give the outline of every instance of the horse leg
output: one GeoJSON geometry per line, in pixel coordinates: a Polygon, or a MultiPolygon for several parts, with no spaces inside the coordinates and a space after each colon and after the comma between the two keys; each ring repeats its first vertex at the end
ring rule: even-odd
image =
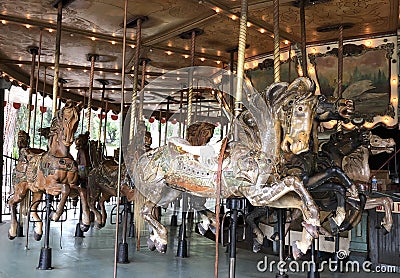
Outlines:
{"type": "Polygon", "coordinates": [[[261,247],[263,243],[263,240],[265,236],[261,230],[256,223],[255,219],[263,216],[266,215],[267,209],[266,207],[256,207],[256,208],[246,216],[246,221],[250,226],[250,227],[255,235],[253,239],[253,252],[258,253],[261,249],[261,247]]]}
{"type": "MultiPolygon", "coordinates": [[[[87,193],[87,189],[83,187],[80,187],[76,186],[77,191],[78,190],[81,200],[82,218],[82,222],[80,223],[80,227],[83,232],[85,232],[89,230],[90,226],[90,211],[88,201],[87,193]]],[[[75,186],[70,186],[73,187],[75,186]]]]}
{"type": "Polygon", "coordinates": [[[308,178],[304,180],[304,185],[311,191],[322,185],[330,179],[332,178],[336,178],[340,180],[342,184],[348,191],[352,197],[357,198],[358,196],[358,191],[356,186],[344,172],[341,168],[335,166],[327,169],[323,172],[317,173],[311,177],[308,178]]]}
{"type": "Polygon", "coordinates": [[[385,216],[382,220],[381,225],[388,233],[390,232],[393,225],[392,208],[393,210],[393,201],[391,198],[387,197],[383,197],[379,198],[367,198],[367,201],[365,205],[365,209],[371,209],[375,208],[380,205],[384,206],[385,216]]]}
{"type": "Polygon", "coordinates": [[[60,201],[56,211],[52,211],[50,214],[50,219],[54,221],[58,221],[60,218],[64,210],[64,207],[68,197],[71,190],[70,185],[68,184],[61,184],[60,187],[60,201]]]}
{"type": "Polygon", "coordinates": [[[42,229],[43,225],[42,219],[39,216],[37,212],[37,209],[38,207],[43,194],[40,192],[34,192],[32,195],[31,215],[34,220],[34,238],[36,241],[40,241],[42,237],[43,231],[42,229]]]}
{"type": "Polygon", "coordinates": [[[14,195],[10,199],[8,203],[10,207],[11,220],[10,227],[8,232],[8,236],[10,240],[13,240],[17,235],[17,215],[16,217],[17,211],[17,204],[21,202],[26,195],[26,194],[28,190],[28,183],[26,182],[22,182],[20,183],[15,185],[14,188],[14,195]]]}
{"type": "Polygon", "coordinates": [[[144,205],[141,210],[141,214],[144,219],[152,228],[152,233],[149,238],[147,243],[150,250],[154,250],[156,248],[159,252],[164,253],[166,252],[167,248],[167,229],[153,216],[152,211],[153,209],[156,205],[150,201],[146,201],[144,205]]]}
{"type": "Polygon", "coordinates": [[[98,202],[101,212],[101,219],[99,223],[101,227],[104,227],[106,223],[107,215],[106,209],[105,206],[105,202],[110,200],[110,195],[104,192],[103,192],[98,202]]]}
{"type": "Polygon", "coordinates": [[[319,210],[308,191],[304,187],[302,182],[296,177],[292,176],[289,176],[276,183],[272,184],[272,186],[260,188],[255,186],[247,187],[241,187],[239,188],[243,195],[255,206],[271,206],[279,208],[297,208],[302,210],[304,221],[302,225],[309,234],[307,237],[303,232],[303,237],[301,242],[295,242],[293,246],[293,254],[295,259],[298,259],[301,255],[301,253],[305,254],[312,242],[312,238],[318,238],[318,229],[320,225],[319,210]],[[290,192],[298,193],[296,195],[286,195],[290,192]]]}

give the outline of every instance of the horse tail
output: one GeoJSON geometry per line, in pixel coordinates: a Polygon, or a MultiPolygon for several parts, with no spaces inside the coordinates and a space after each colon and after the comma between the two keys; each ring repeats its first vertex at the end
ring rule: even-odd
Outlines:
{"type": "Polygon", "coordinates": [[[140,249],[140,239],[142,231],[142,229],[144,225],[144,220],[142,216],[141,218],[141,210],[147,200],[145,196],[135,187],[134,190],[135,190],[134,199],[134,213],[135,233],[137,241],[136,243],[137,251],[141,250],[140,249]]]}

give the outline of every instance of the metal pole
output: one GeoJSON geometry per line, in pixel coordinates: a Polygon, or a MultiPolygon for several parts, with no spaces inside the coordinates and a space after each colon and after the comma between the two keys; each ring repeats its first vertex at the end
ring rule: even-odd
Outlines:
{"type": "MultiPolygon", "coordinates": [[[[118,172],[117,195],[117,202],[116,223],[117,223],[115,231],[114,259],[114,267],[113,278],[117,278],[117,266],[118,252],[118,248],[119,216],[120,194],[121,181],[122,175],[122,132],[120,132],[119,153],[119,162],[118,172]]],[[[122,65],[121,70],[122,68],[121,79],[122,83],[121,84],[121,100],[120,111],[121,115],[120,120],[120,131],[124,130],[123,129],[123,122],[122,117],[124,110],[124,95],[125,73],[126,46],[126,32],[127,18],[128,0],[124,0],[124,11],[123,30],[123,34],[122,65]]]]}
{"type": "MultiPolygon", "coordinates": [[[[3,167],[4,163],[3,158],[4,158],[3,154],[4,134],[4,108],[0,110],[0,151],[1,155],[0,164],[0,212],[0,223],[2,223],[2,218],[3,206],[2,202],[3,198],[3,191],[2,193],[3,185],[3,167]]],[[[5,89],[9,89],[11,86],[11,82],[7,82],[4,78],[0,78],[0,103],[4,102],[5,89]]]]}
{"type": "Polygon", "coordinates": [[[30,130],[31,114],[32,113],[31,109],[32,101],[32,97],[34,90],[35,72],[36,60],[36,56],[38,53],[38,48],[36,47],[32,47],[28,49],[32,56],[31,68],[30,79],[30,86],[28,103],[27,108],[28,106],[28,114],[27,133],[30,134],[30,130]]]}
{"type": "Polygon", "coordinates": [[[140,122],[144,120],[143,117],[143,113],[144,95],[145,79],[145,75],[147,63],[147,62],[151,61],[148,59],[143,59],[142,62],[142,68],[141,85],[141,89],[139,97],[139,110],[138,121],[140,122]]]}
{"type": "Polygon", "coordinates": [[[300,13],[301,33],[301,45],[302,65],[302,69],[303,75],[304,77],[308,77],[307,61],[306,44],[306,33],[305,14],[305,0],[301,0],[300,3],[300,13]]]}
{"type": "Polygon", "coordinates": [[[107,120],[108,104],[108,100],[106,100],[105,107],[105,118],[104,122],[103,135],[103,142],[105,150],[106,152],[106,140],[107,124],[107,120]]]}
{"type": "Polygon", "coordinates": [[[60,51],[61,35],[62,15],[63,1],[58,2],[57,22],[56,43],[54,67],[54,71],[53,92],[53,106],[52,104],[53,112],[52,110],[53,118],[56,114],[57,110],[57,99],[58,91],[59,67],[60,51]]]}

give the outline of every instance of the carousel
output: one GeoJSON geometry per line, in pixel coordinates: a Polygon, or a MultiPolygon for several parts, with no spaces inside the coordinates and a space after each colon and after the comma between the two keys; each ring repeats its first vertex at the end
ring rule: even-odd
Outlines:
{"type": "Polygon", "coordinates": [[[335,277],[343,275],[397,277],[400,272],[400,206],[398,97],[398,47],[399,1],[283,0],[261,0],[85,1],[81,0],[31,1],[3,0],[0,4],[0,100],[4,103],[0,117],[2,154],[0,197],[0,277],[86,276],[91,277],[278,277],[335,277]]]}

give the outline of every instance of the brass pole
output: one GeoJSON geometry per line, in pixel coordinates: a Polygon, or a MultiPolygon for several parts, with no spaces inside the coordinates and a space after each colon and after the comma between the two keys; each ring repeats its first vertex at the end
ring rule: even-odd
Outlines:
{"type": "MultiPolygon", "coordinates": [[[[98,135],[98,146],[100,149],[101,143],[101,137],[103,114],[103,106],[101,106],[100,109],[100,117],[98,135]]],[[[101,98],[101,102],[103,105],[105,93],[105,88],[106,82],[104,82],[103,84],[102,82],[103,88],[101,98]]],[[[103,147],[105,147],[104,145],[103,147]]]]}
{"type": "Polygon", "coordinates": [[[126,48],[126,32],[127,18],[128,0],[124,0],[124,8],[123,31],[122,58],[121,87],[121,96],[120,115],[121,113],[120,122],[120,137],[119,148],[118,175],[117,190],[117,194],[116,198],[117,202],[116,209],[117,207],[116,218],[116,223],[117,223],[115,231],[114,259],[114,267],[113,278],[117,278],[117,270],[118,248],[119,220],[120,192],[122,172],[122,155],[123,123],[122,117],[124,110],[124,96],[125,74],[125,70],[126,48]]]}
{"type": "Polygon", "coordinates": [[[129,138],[131,142],[132,142],[134,135],[135,135],[137,126],[136,125],[136,111],[137,107],[136,103],[137,99],[138,81],[139,66],[139,62],[141,39],[141,33],[142,19],[138,17],[137,21],[136,36],[136,50],[134,60],[134,76],[133,85],[132,98],[131,109],[130,130],[130,136],[129,138]]]}
{"type": "Polygon", "coordinates": [[[143,59],[142,63],[142,67],[141,84],[141,89],[139,97],[139,110],[138,121],[140,122],[144,120],[143,117],[143,113],[144,95],[145,79],[146,63],[146,59],[143,59]]]}
{"type": "MultiPolygon", "coordinates": [[[[240,26],[239,33],[238,50],[237,73],[237,79],[235,99],[235,105],[234,109],[235,111],[234,116],[238,116],[242,110],[242,101],[243,81],[244,73],[245,51],[246,47],[247,27],[247,0],[242,0],[241,9],[240,26]]],[[[237,135],[235,130],[235,140],[237,139],[237,135]]]]}
{"type": "MultiPolygon", "coordinates": [[[[46,87],[46,79],[47,67],[44,67],[44,76],[43,87],[42,102],[42,106],[44,110],[45,100],[45,92],[44,94],[46,87]]],[[[41,113],[41,117],[40,128],[44,127],[43,126],[43,123],[44,113],[45,112],[41,113]]],[[[40,135],[39,144],[39,148],[41,148],[42,140],[42,135],[40,135]]]]}
{"type": "Polygon", "coordinates": [[[280,82],[280,40],[279,19],[279,0],[273,0],[273,6],[274,10],[273,12],[274,32],[274,82],[280,82]]]}
{"type": "Polygon", "coordinates": [[[107,124],[107,120],[108,104],[108,100],[106,100],[105,107],[105,118],[104,122],[103,135],[103,142],[105,150],[105,153],[107,149],[106,148],[106,138],[107,124]]]}
{"type": "Polygon", "coordinates": [[[88,99],[87,110],[88,108],[87,117],[87,130],[89,133],[90,135],[91,131],[91,127],[92,115],[91,117],[92,112],[91,110],[92,104],[93,90],[94,70],[94,65],[98,55],[93,54],[89,54],[88,57],[89,58],[91,63],[90,74],[89,91],[88,95],[88,99]]]}
{"type": "MultiPolygon", "coordinates": [[[[188,98],[187,117],[187,127],[191,126],[192,120],[192,116],[193,96],[193,71],[194,70],[190,69],[189,74],[189,79],[188,98]]],[[[192,30],[191,35],[191,59],[190,66],[192,67],[194,66],[195,52],[196,34],[195,30],[192,30]]]]}
{"type": "MultiPolygon", "coordinates": [[[[338,93],[337,94],[337,99],[342,98],[342,89],[343,69],[343,25],[340,25],[339,28],[338,50],[338,75],[337,80],[338,78],[337,85],[337,89],[338,93]]],[[[337,127],[336,128],[337,132],[341,132],[342,130],[342,121],[338,119],[337,123],[337,127]]]]}
{"type": "Polygon", "coordinates": [[[343,25],[340,25],[339,27],[339,31],[338,50],[338,80],[337,84],[338,88],[338,96],[336,97],[341,98],[342,96],[342,88],[343,70],[343,25]]]}
{"type": "Polygon", "coordinates": [[[28,104],[27,106],[28,110],[28,118],[27,129],[27,133],[30,134],[31,115],[32,111],[31,110],[32,100],[32,96],[35,89],[34,88],[35,74],[36,56],[38,53],[38,48],[36,47],[31,47],[29,50],[32,56],[31,66],[30,81],[30,86],[28,104]]]}
{"type": "Polygon", "coordinates": [[[306,44],[306,33],[305,14],[305,0],[301,0],[300,5],[300,13],[301,33],[301,46],[302,66],[303,77],[308,77],[307,59],[306,44]]]}
{"type": "MultiPolygon", "coordinates": [[[[43,29],[40,29],[39,46],[38,55],[37,74],[35,89],[36,94],[35,95],[35,105],[34,103],[35,110],[33,120],[33,136],[32,145],[34,148],[35,143],[36,125],[36,114],[37,110],[38,94],[38,90],[40,74],[40,61],[41,55],[42,41],[42,37],[43,29]]],[[[43,95],[44,97],[44,92],[43,95]]]]}
{"type": "Polygon", "coordinates": [[[57,22],[56,41],[56,45],[54,61],[54,71],[53,92],[53,103],[52,107],[53,111],[52,110],[53,118],[56,114],[57,110],[57,100],[58,90],[59,68],[60,50],[61,36],[62,14],[62,10],[63,6],[62,3],[63,1],[58,2],[57,22]]]}

